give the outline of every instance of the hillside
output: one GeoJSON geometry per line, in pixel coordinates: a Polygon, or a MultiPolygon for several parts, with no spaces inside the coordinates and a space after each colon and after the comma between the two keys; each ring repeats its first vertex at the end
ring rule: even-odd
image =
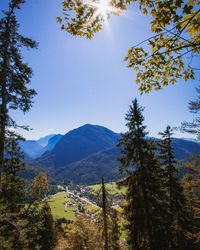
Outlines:
{"type": "Polygon", "coordinates": [[[38,145],[37,141],[31,140],[28,140],[24,141],[19,141],[19,145],[22,151],[24,152],[27,159],[32,158],[38,157],[40,155],[40,151],[41,151],[43,147],[39,144],[38,145]]]}
{"type": "Polygon", "coordinates": [[[101,181],[101,177],[104,176],[107,182],[113,181],[118,179],[122,177],[123,176],[119,174],[118,167],[119,169],[119,163],[117,159],[118,158],[120,154],[120,150],[117,148],[114,148],[93,154],[83,159],[83,160],[72,163],[61,169],[56,171],[56,172],[60,178],[63,178],[66,183],[73,182],[77,184],[80,183],[89,184],[93,184],[98,183],[101,181]]]}
{"type": "Polygon", "coordinates": [[[172,140],[172,147],[173,145],[175,155],[177,160],[181,160],[193,156],[191,155],[195,155],[199,153],[200,153],[200,144],[196,142],[182,139],[174,138],[172,140]]]}
{"type": "MultiPolygon", "coordinates": [[[[64,178],[67,183],[71,181],[75,183],[79,183],[92,184],[100,182],[102,176],[106,177],[106,181],[114,181],[124,176],[119,173],[119,163],[117,159],[120,157],[120,149],[115,147],[114,148],[99,152],[89,156],[81,160],[70,164],[60,170],[56,172],[60,178],[64,178]]],[[[176,160],[183,160],[187,159],[191,157],[196,159],[198,157],[192,155],[200,153],[200,146],[196,143],[188,141],[185,141],[181,139],[177,139],[173,138],[173,143],[176,160]]]]}

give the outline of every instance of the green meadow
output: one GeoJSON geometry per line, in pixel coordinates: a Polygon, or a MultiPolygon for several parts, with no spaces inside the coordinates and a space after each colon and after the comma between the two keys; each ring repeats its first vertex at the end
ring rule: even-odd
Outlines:
{"type": "Polygon", "coordinates": [[[72,206],[68,206],[67,209],[67,211],[65,211],[64,202],[68,201],[72,201],[72,199],[70,198],[65,198],[66,193],[64,192],[60,192],[50,197],[52,198],[48,200],[48,202],[50,206],[53,217],[57,219],[58,218],[64,218],[68,220],[74,220],[76,219],[75,212],[73,212],[74,208],[72,206]]]}
{"type": "MultiPolygon", "coordinates": [[[[105,184],[106,188],[110,195],[116,196],[119,195],[124,195],[125,193],[125,189],[124,187],[120,187],[119,189],[118,185],[114,182],[110,182],[112,183],[107,183],[105,184]]],[[[101,184],[94,184],[96,185],[91,185],[89,186],[92,190],[94,193],[98,193],[99,192],[101,188],[101,184]]]]}

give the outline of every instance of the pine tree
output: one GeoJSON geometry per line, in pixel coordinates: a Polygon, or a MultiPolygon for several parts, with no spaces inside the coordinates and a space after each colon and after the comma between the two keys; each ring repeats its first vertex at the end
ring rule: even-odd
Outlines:
{"type": "Polygon", "coordinates": [[[187,121],[182,122],[180,130],[182,131],[180,132],[184,132],[196,135],[198,140],[200,140],[200,119],[199,115],[200,111],[200,87],[199,85],[196,89],[197,95],[197,99],[189,102],[188,104],[189,112],[190,112],[196,115],[196,116],[191,122],[187,122],[187,121]]]}
{"type": "Polygon", "coordinates": [[[137,250],[140,249],[150,250],[161,249],[165,249],[166,242],[165,229],[165,194],[162,188],[162,171],[159,162],[154,153],[155,149],[153,143],[146,140],[147,133],[146,128],[143,124],[144,118],[142,113],[144,109],[140,107],[136,98],[130,107],[130,110],[126,116],[128,130],[129,131],[122,135],[119,145],[122,151],[122,155],[120,159],[121,165],[121,172],[126,171],[128,175],[126,183],[127,189],[126,199],[128,204],[126,205],[125,211],[128,223],[128,243],[131,249],[137,250]]]}
{"type": "Polygon", "coordinates": [[[103,223],[103,232],[104,246],[104,250],[108,250],[109,245],[108,230],[108,206],[107,201],[106,190],[103,176],[102,178],[102,207],[103,223]]]}
{"type": "Polygon", "coordinates": [[[99,196],[98,202],[100,207],[102,208],[102,212],[100,217],[99,217],[102,230],[103,248],[105,250],[111,250],[120,249],[119,244],[120,246],[120,233],[118,223],[117,213],[115,209],[113,208],[112,207],[112,197],[107,187],[106,186],[104,177],[102,177],[102,181],[101,188],[100,188],[98,196],[99,196]]]}
{"type": "Polygon", "coordinates": [[[111,224],[110,241],[110,249],[113,250],[119,250],[120,248],[120,232],[118,222],[117,211],[114,209],[112,209],[111,216],[111,224]]]}
{"type": "Polygon", "coordinates": [[[41,203],[35,202],[31,207],[27,216],[26,217],[27,221],[26,232],[27,244],[26,242],[27,249],[32,249],[49,250],[54,249],[55,243],[55,230],[53,217],[51,213],[51,209],[46,201],[42,202],[39,202],[41,203]]]}
{"type": "Polygon", "coordinates": [[[197,247],[196,249],[200,249],[200,194],[199,190],[200,184],[200,168],[197,166],[193,165],[193,163],[187,163],[185,166],[186,173],[182,181],[185,195],[187,199],[187,204],[190,215],[190,219],[192,220],[192,232],[189,232],[188,236],[190,240],[196,243],[197,247]]]}
{"type": "Polygon", "coordinates": [[[32,89],[28,89],[27,84],[29,84],[32,74],[32,69],[25,63],[23,61],[21,54],[21,50],[23,47],[28,48],[36,48],[36,42],[28,38],[24,37],[18,33],[19,27],[16,17],[15,13],[26,0],[10,0],[9,8],[8,11],[3,11],[3,16],[0,20],[0,192],[2,188],[2,173],[4,169],[5,157],[6,135],[8,133],[9,127],[17,127],[17,125],[11,118],[8,111],[12,109],[14,110],[19,109],[25,112],[29,110],[32,104],[32,97],[37,93],[32,89]]]}
{"type": "Polygon", "coordinates": [[[165,182],[166,188],[168,195],[168,215],[169,213],[168,222],[168,237],[169,249],[191,249],[186,236],[188,231],[190,230],[190,224],[186,201],[184,194],[183,189],[178,179],[177,172],[176,163],[172,145],[172,136],[173,132],[169,125],[163,133],[160,133],[162,137],[162,141],[159,143],[159,147],[161,163],[164,168],[165,182]]]}
{"type": "Polygon", "coordinates": [[[4,166],[4,174],[2,180],[3,186],[2,192],[0,192],[0,244],[2,247],[2,249],[22,249],[24,244],[25,239],[24,235],[25,231],[24,219],[22,214],[22,210],[25,206],[24,191],[24,181],[18,176],[23,167],[23,156],[16,141],[16,137],[14,133],[10,133],[9,140],[6,140],[6,147],[7,149],[6,154],[6,158],[4,166]]]}

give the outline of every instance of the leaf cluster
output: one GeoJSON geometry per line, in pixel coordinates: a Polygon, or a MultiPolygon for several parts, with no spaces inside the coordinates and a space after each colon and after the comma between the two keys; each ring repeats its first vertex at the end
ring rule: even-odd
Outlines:
{"type": "MultiPolygon", "coordinates": [[[[118,14],[127,8],[129,4],[137,2],[142,13],[151,17],[150,28],[154,35],[129,49],[125,60],[128,64],[128,67],[136,71],[136,82],[139,86],[140,93],[147,93],[153,90],[159,90],[170,84],[175,84],[179,78],[185,80],[194,79],[196,75],[195,72],[200,69],[195,67],[195,59],[199,57],[200,47],[200,4],[199,0],[168,0],[164,1],[158,0],[153,1],[145,0],[122,0],[116,1],[110,1],[111,6],[120,10],[120,12],[110,12],[109,16],[118,14]]],[[[62,29],[74,35],[84,36],[90,39],[99,31],[101,30],[104,20],[101,15],[95,15],[95,7],[89,3],[98,3],[97,0],[86,2],[78,0],[63,1],[63,17],[58,17],[57,20],[61,25],[62,29]]]]}

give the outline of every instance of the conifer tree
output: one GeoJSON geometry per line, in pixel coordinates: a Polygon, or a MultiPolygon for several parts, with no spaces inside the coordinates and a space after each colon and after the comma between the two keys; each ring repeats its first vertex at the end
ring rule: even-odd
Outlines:
{"type": "Polygon", "coordinates": [[[197,99],[195,100],[189,101],[188,106],[190,112],[196,115],[196,116],[191,122],[187,122],[187,121],[182,122],[180,130],[182,131],[180,132],[184,132],[196,135],[198,140],[200,140],[200,119],[199,115],[200,111],[200,87],[199,85],[196,89],[197,95],[197,99]]]}
{"type": "Polygon", "coordinates": [[[112,209],[111,216],[111,227],[110,246],[111,246],[110,249],[113,250],[119,250],[120,248],[119,241],[120,243],[120,234],[118,222],[117,211],[114,209],[112,209]]]}
{"type": "Polygon", "coordinates": [[[10,0],[9,7],[8,11],[3,11],[3,16],[0,20],[0,192],[2,188],[2,173],[4,169],[6,138],[8,133],[9,127],[17,127],[17,125],[11,118],[8,111],[12,109],[14,110],[19,109],[25,112],[29,110],[32,104],[32,97],[36,94],[35,90],[27,88],[28,83],[29,84],[32,74],[32,70],[23,60],[21,53],[22,48],[36,48],[36,42],[30,39],[23,36],[18,32],[19,28],[19,24],[16,18],[16,10],[20,9],[21,5],[26,1],[24,0],[10,0]]]}
{"type": "Polygon", "coordinates": [[[29,212],[27,216],[26,217],[27,221],[26,232],[27,244],[26,242],[27,249],[35,249],[46,250],[50,250],[54,249],[55,243],[55,227],[53,217],[51,213],[51,209],[46,201],[42,202],[39,202],[41,203],[35,202],[33,205],[29,210],[29,212]]]}
{"type": "Polygon", "coordinates": [[[15,133],[10,132],[9,136],[9,140],[6,140],[6,149],[7,147],[6,155],[6,159],[4,165],[4,173],[2,181],[3,185],[2,193],[1,191],[0,194],[0,246],[3,246],[2,249],[22,249],[25,239],[25,221],[23,217],[22,211],[25,205],[24,192],[24,181],[18,176],[23,167],[23,155],[16,141],[16,137],[15,133]]]}
{"type": "Polygon", "coordinates": [[[8,137],[6,141],[6,157],[4,165],[4,173],[2,181],[3,185],[3,188],[1,193],[0,194],[0,207],[3,208],[4,206],[4,210],[8,213],[10,213],[19,212],[22,207],[23,207],[24,203],[24,182],[20,176],[19,175],[21,171],[22,171],[24,167],[23,154],[20,150],[19,146],[17,142],[15,133],[11,132],[10,132],[8,137]]]}
{"type": "Polygon", "coordinates": [[[200,184],[200,168],[197,166],[193,165],[193,163],[187,163],[185,167],[186,173],[182,181],[184,190],[184,193],[187,199],[187,204],[190,215],[190,219],[192,220],[192,232],[189,233],[188,236],[192,241],[196,243],[198,250],[200,247],[200,194],[199,190],[200,184]]]}
{"type": "Polygon", "coordinates": [[[122,151],[122,155],[120,159],[121,165],[121,172],[125,171],[129,174],[126,181],[127,191],[126,197],[128,203],[125,209],[125,213],[128,221],[128,243],[131,249],[137,250],[140,249],[150,250],[161,249],[165,249],[166,242],[165,227],[165,193],[162,188],[162,171],[159,162],[154,153],[155,150],[152,142],[146,140],[147,133],[146,128],[143,124],[144,118],[142,113],[144,109],[139,106],[137,99],[135,99],[130,107],[130,110],[126,116],[128,131],[124,134],[120,140],[119,145],[122,151]]]}
{"type": "Polygon", "coordinates": [[[108,230],[108,206],[107,201],[106,190],[103,176],[102,178],[102,207],[103,223],[103,232],[104,246],[104,250],[108,250],[109,245],[108,230]]]}
{"type": "Polygon", "coordinates": [[[165,183],[168,195],[168,215],[169,213],[168,222],[168,237],[169,249],[189,249],[191,243],[188,242],[186,235],[191,230],[190,225],[189,216],[188,214],[186,200],[184,194],[183,189],[178,179],[177,172],[176,163],[172,145],[172,136],[173,132],[170,126],[167,126],[166,130],[162,133],[160,133],[162,137],[162,141],[159,143],[159,147],[161,163],[164,167],[165,179],[165,183]]]}
{"type": "Polygon", "coordinates": [[[105,184],[105,180],[103,176],[102,178],[102,182],[101,187],[99,191],[99,197],[100,199],[98,201],[99,205],[102,209],[101,217],[100,218],[100,222],[102,229],[103,249],[106,250],[111,250],[120,249],[119,244],[120,246],[120,233],[118,223],[117,213],[115,209],[112,206],[112,199],[111,194],[110,194],[108,189],[105,184]]]}

